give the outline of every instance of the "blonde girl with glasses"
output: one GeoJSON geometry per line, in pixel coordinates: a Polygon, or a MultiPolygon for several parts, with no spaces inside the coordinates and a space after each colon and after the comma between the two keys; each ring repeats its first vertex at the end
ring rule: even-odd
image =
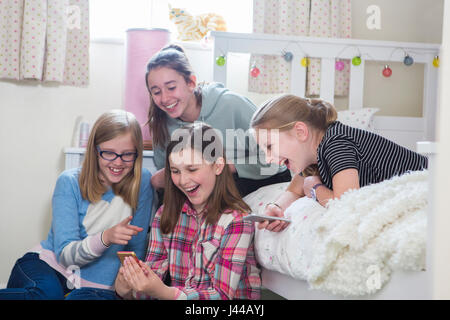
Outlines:
{"type": "Polygon", "coordinates": [[[0,299],[115,299],[114,280],[120,266],[117,251],[132,250],[141,259],[145,257],[146,243],[146,235],[150,221],[153,192],[150,183],[151,174],[147,170],[142,168],[142,157],[143,145],[141,129],[134,115],[123,110],[115,110],[102,114],[96,121],[90,134],[84,160],[81,168],[65,170],[57,180],[52,200],[52,224],[47,238],[17,261],[13,269],[6,289],[0,291],[0,299]]]}
{"type": "MultiPolygon", "coordinates": [[[[265,151],[267,163],[273,163],[284,164],[296,174],[284,194],[276,201],[266,206],[266,214],[278,216],[283,216],[283,211],[295,200],[304,196],[311,197],[325,207],[329,199],[338,198],[349,189],[357,189],[411,171],[426,169],[428,164],[427,158],[395,143],[377,134],[345,125],[337,120],[337,112],[333,105],[325,101],[317,99],[310,100],[287,94],[273,99],[265,103],[254,115],[251,121],[251,126],[254,130],[259,145],[265,151]],[[315,168],[310,176],[306,176],[305,171],[315,168]]],[[[288,224],[276,221],[269,225],[266,221],[257,227],[275,231],[282,231],[288,224]]]]}

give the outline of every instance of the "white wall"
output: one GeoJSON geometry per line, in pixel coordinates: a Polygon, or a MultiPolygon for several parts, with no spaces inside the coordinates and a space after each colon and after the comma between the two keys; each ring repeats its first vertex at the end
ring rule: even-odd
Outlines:
{"type": "Polygon", "coordinates": [[[0,165],[1,170],[0,181],[0,255],[0,284],[6,283],[15,260],[20,257],[30,248],[46,237],[51,221],[51,197],[57,176],[64,170],[63,147],[71,146],[73,131],[77,117],[82,116],[89,121],[94,121],[100,114],[109,109],[121,107],[124,69],[123,46],[111,44],[94,44],[90,47],[90,85],[86,88],[37,84],[33,82],[10,82],[0,81],[0,144],[1,148],[0,165]]]}
{"type": "MultiPolygon", "coordinates": [[[[440,43],[442,38],[443,0],[434,1],[418,0],[358,0],[352,2],[352,37],[358,39],[382,40],[408,42],[440,43]],[[366,11],[369,5],[375,5],[380,8],[381,20],[381,30],[369,30],[366,25],[368,15],[366,11]]],[[[365,77],[364,106],[381,108],[377,115],[422,117],[423,81],[424,69],[422,64],[414,64],[408,67],[401,63],[390,64],[393,73],[390,78],[383,77],[381,73],[385,62],[366,62],[365,77]]],[[[346,100],[336,102],[342,106],[346,106],[346,100]]]]}
{"type": "MultiPolygon", "coordinates": [[[[411,42],[440,43],[442,35],[442,22],[443,0],[428,1],[424,0],[354,0],[352,4],[352,38],[359,39],[411,42]],[[369,16],[366,12],[368,5],[375,5],[380,8],[381,16],[381,30],[369,30],[366,25],[366,21],[369,16]]],[[[385,62],[366,62],[365,77],[364,106],[381,108],[377,115],[390,116],[399,116],[422,117],[423,64],[416,64],[408,67],[399,62],[390,66],[394,74],[389,78],[382,77],[382,72],[385,62]]],[[[239,54],[231,54],[228,58],[227,66],[230,79],[227,84],[229,88],[247,96],[259,106],[273,95],[248,92],[247,79],[243,76],[249,68],[249,55],[239,54]]],[[[335,105],[338,110],[344,110],[348,108],[348,97],[335,97],[335,105]]]]}
{"type": "MultiPolygon", "coordinates": [[[[125,48],[120,44],[91,43],[90,54],[90,85],[86,88],[36,84],[32,82],[16,82],[0,81],[0,146],[2,151],[0,158],[0,200],[0,285],[7,282],[13,263],[30,248],[46,237],[51,221],[51,196],[56,179],[64,168],[63,149],[72,144],[74,127],[78,116],[82,116],[87,120],[93,122],[100,114],[109,109],[122,107],[125,48]]],[[[359,38],[422,42],[441,42],[442,13],[443,1],[409,0],[356,0],[352,2],[353,10],[353,36],[359,38]],[[365,25],[366,15],[365,10],[369,4],[379,5],[382,12],[382,29],[378,31],[368,31],[365,25]]],[[[227,64],[230,69],[228,73],[230,89],[246,95],[258,105],[270,96],[247,93],[248,55],[232,55],[227,64]]],[[[199,79],[208,81],[212,80],[212,55],[210,51],[200,50],[187,47],[187,53],[199,79]]],[[[391,102],[411,94],[408,88],[392,93],[391,102]]],[[[368,103],[379,106],[386,102],[378,100],[381,94],[375,94],[368,103]]],[[[401,104],[407,105],[422,100],[415,98],[401,104]]],[[[386,111],[392,106],[397,107],[397,103],[386,104],[386,111]]],[[[338,100],[337,104],[345,105],[345,99],[338,100]]]]}
{"type": "MultiPolygon", "coordinates": [[[[440,43],[442,36],[442,24],[443,0],[428,1],[424,0],[359,0],[352,2],[352,37],[356,39],[382,40],[408,42],[440,43]],[[366,12],[368,5],[375,5],[380,8],[381,30],[369,30],[366,25],[366,21],[369,16],[366,12]]],[[[390,78],[383,77],[381,73],[386,62],[368,61],[365,66],[364,106],[381,108],[377,115],[394,116],[422,117],[422,111],[424,68],[422,64],[414,64],[408,67],[401,63],[390,64],[393,74],[390,78]]],[[[227,87],[250,98],[256,105],[260,105],[274,95],[248,92],[248,81],[247,76],[249,68],[249,54],[230,53],[227,57],[227,69],[228,80],[227,87]]],[[[336,97],[335,104],[338,110],[344,110],[348,108],[348,97],[336,97]]],[[[204,51],[200,58],[196,59],[201,67],[206,67],[200,62],[207,56],[204,51]]],[[[209,75],[200,69],[200,73],[204,74],[206,80],[210,80],[209,75]]]]}

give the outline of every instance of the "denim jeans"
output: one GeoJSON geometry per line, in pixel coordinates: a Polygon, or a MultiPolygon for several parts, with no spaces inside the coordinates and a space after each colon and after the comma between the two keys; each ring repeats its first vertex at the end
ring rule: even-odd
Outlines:
{"type": "Polygon", "coordinates": [[[67,279],[62,275],[51,267],[45,262],[39,259],[39,254],[35,253],[27,253],[22,258],[18,259],[12,270],[6,289],[0,289],[0,300],[60,300],[64,299],[66,294],[70,293],[66,298],[73,300],[82,300],[86,299],[93,300],[108,300],[115,299],[115,295],[114,291],[94,288],[83,288],[71,290],[67,287],[67,279]]]}
{"type": "Polygon", "coordinates": [[[67,295],[66,300],[116,300],[117,298],[115,292],[110,290],[103,289],[97,288],[96,288],[85,287],[73,290],[67,295]]]}

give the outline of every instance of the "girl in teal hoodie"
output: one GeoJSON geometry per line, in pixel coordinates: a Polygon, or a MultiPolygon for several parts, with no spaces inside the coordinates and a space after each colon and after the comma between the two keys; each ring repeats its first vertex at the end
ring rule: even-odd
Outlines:
{"type": "Polygon", "coordinates": [[[160,170],[152,176],[152,185],[158,189],[164,188],[164,172],[165,150],[175,130],[193,122],[200,121],[208,124],[222,133],[227,158],[233,160],[229,164],[234,176],[236,184],[242,197],[263,186],[276,183],[290,181],[292,177],[286,167],[270,166],[264,163],[264,155],[259,154],[259,149],[248,131],[251,118],[257,107],[248,99],[229,90],[219,83],[214,83],[197,85],[196,77],[182,48],[176,45],[169,45],[154,55],[148,63],[145,79],[150,95],[149,122],[150,132],[153,138],[154,158],[156,167],[160,170]]]}

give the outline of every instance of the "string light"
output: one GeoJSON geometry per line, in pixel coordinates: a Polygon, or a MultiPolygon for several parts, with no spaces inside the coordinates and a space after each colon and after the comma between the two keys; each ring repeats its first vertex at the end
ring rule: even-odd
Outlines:
{"type": "Polygon", "coordinates": [[[298,46],[300,50],[303,54],[303,58],[300,61],[301,66],[306,67],[308,67],[310,65],[310,61],[309,56],[305,50],[303,48],[298,42],[290,42],[288,45],[292,43],[298,46]]]}
{"type": "Polygon", "coordinates": [[[254,64],[253,65],[250,69],[250,74],[253,78],[257,78],[261,72],[258,67],[254,64]]]}
{"type": "Polygon", "coordinates": [[[225,55],[221,55],[217,57],[216,60],[216,64],[219,66],[224,66],[226,62],[226,58],[225,55]]]}
{"type": "MultiPolygon", "coordinates": [[[[346,64],[339,57],[342,52],[349,48],[353,48],[357,50],[357,54],[351,59],[352,66],[357,66],[361,65],[363,56],[366,55],[373,60],[375,60],[367,53],[361,53],[360,49],[357,46],[351,45],[343,47],[337,56],[336,54],[335,68],[338,72],[344,70],[346,64]]],[[[281,55],[286,62],[290,62],[293,60],[294,56],[292,52],[287,50],[290,45],[293,44],[297,45],[303,54],[303,56],[300,61],[301,66],[306,67],[310,66],[310,60],[309,56],[298,42],[290,41],[281,52],[281,55]]],[[[392,61],[392,57],[397,50],[402,50],[404,53],[403,64],[406,66],[412,66],[415,62],[413,57],[414,51],[405,52],[407,51],[403,48],[399,47],[393,49],[390,54],[388,61],[392,61]]],[[[216,64],[223,67],[226,63],[226,56],[222,50],[222,54],[216,58],[216,64]]],[[[259,76],[261,72],[254,62],[250,70],[250,75],[255,78],[259,76]]],[[[393,72],[388,64],[383,67],[382,74],[385,77],[390,77],[393,72]]],[[[433,59],[432,64],[434,67],[438,68],[440,64],[439,57],[437,54],[433,59]]]]}
{"type": "Polygon", "coordinates": [[[339,60],[335,62],[335,69],[339,71],[342,71],[343,70],[345,66],[343,61],[341,60],[339,60]]]}
{"type": "Polygon", "coordinates": [[[440,56],[435,56],[432,62],[433,66],[437,68],[438,68],[440,64],[439,57],[440,56]]]}
{"type": "Polygon", "coordinates": [[[404,57],[403,63],[407,66],[411,66],[414,62],[414,60],[410,55],[406,54],[405,59],[404,57]]]}
{"type": "Polygon", "coordinates": [[[351,61],[352,65],[357,66],[358,66],[361,64],[362,60],[361,61],[362,54],[359,48],[354,46],[344,46],[346,47],[342,48],[340,52],[336,55],[336,59],[335,68],[336,70],[341,71],[344,69],[345,65],[343,61],[339,60],[337,60],[344,51],[350,48],[356,49],[357,53],[357,55],[352,58],[351,61]]]}
{"type": "Polygon", "coordinates": [[[301,60],[301,64],[304,68],[305,67],[309,66],[310,63],[310,59],[307,57],[303,57],[301,60]]]}
{"type": "Polygon", "coordinates": [[[392,71],[390,67],[388,66],[390,65],[385,65],[383,71],[382,70],[382,75],[385,77],[390,77],[392,75],[392,71]]]}
{"type": "Polygon", "coordinates": [[[250,69],[250,74],[253,78],[257,78],[258,77],[260,73],[260,69],[256,66],[256,62],[254,61],[252,64],[252,65],[250,69]]]}
{"type": "Polygon", "coordinates": [[[287,52],[283,50],[282,53],[282,55],[285,61],[287,62],[291,62],[293,58],[293,56],[292,52],[287,51],[289,52],[287,52]]]}
{"type": "Polygon", "coordinates": [[[250,71],[250,75],[255,78],[259,76],[260,72],[259,68],[255,66],[253,66],[250,71]]]}
{"type": "Polygon", "coordinates": [[[361,64],[362,60],[361,61],[361,56],[356,56],[352,58],[352,64],[355,66],[359,66],[361,64]]]}

